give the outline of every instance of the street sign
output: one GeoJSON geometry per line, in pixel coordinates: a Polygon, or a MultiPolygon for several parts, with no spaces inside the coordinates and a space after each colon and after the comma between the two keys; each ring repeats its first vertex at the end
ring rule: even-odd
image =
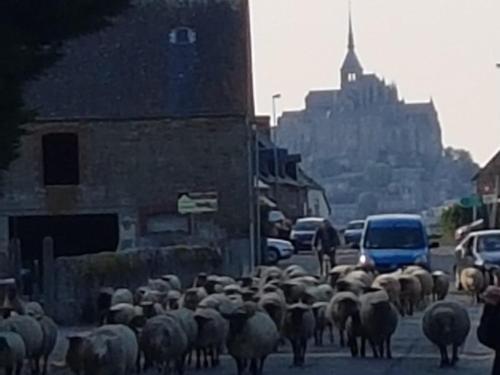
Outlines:
{"type": "Polygon", "coordinates": [[[470,208],[477,207],[481,206],[482,202],[480,197],[476,195],[471,195],[473,196],[466,197],[461,199],[460,201],[460,205],[465,208],[470,208]]]}
{"type": "Polygon", "coordinates": [[[500,202],[500,200],[497,196],[496,194],[486,194],[488,195],[483,195],[483,200],[484,204],[491,205],[489,204],[494,204],[498,202],[500,202]]]}
{"type": "Polygon", "coordinates": [[[177,204],[178,212],[181,214],[195,214],[215,212],[218,210],[218,196],[216,192],[207,192],[205,193],[185,193],[179,194],[177,204]]]}

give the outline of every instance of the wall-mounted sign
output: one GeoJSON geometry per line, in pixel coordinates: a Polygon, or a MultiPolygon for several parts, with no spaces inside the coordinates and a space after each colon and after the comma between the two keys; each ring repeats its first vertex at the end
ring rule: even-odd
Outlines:
{"type": "Polygon", "coordinates": [[[216,192],[208,192],[206,193],[183,193],[179,195],[177,203],[178,212],[181,214],[195,214],[215,212],[218,210],[218,196],[216,192]]]}

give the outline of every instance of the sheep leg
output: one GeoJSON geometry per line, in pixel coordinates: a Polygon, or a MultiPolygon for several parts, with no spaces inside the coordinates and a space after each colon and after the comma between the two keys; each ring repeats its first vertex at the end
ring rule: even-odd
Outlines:
{"type": "Polygon", "coordinates": [[[388,359],[392,359],[391,341],[391,337],[389,336],[386,341],[386,345],[387,357],[388,359]]]}
{"type": "Polygon", "coordinates": [[[409,309],[408,314],[409,316],[413,316],[414,310],[414,303],[411,299],[409,302],[409,309]]]}
{"type": "Polygon", "coordinates": [[[361,353],[360,353],[362,358],[364,358],[366,355],[366,338],[363,334],[363,336],[361,336],[361,353]]]}
{"type": "Polygon", "coordinates": [[[244,361],[240,359],[235,358],[236,363],[237,367],[237,374],[239,375],[243,375],[246,366],[244,365],[244,361]]]}
{"type": "Polygon", "coordinates": [[[341,328],[339,328],[339,335],[340,341],[340,345],[342,348],[345,347],[345,343],[344,330],[341,328]]]}
{"type": "Polygon", "coordinates": [[[354,338],[352,334],[348,333],[348,345],[350,348],[352,357],[357,357],[358,353],[358,347],[356,338],[355,337],[354,338]]]}
{"type": "Polygon", "coordinates": [[[196,350],[196,369],[201,369],[201,350],[202,349],[198,348],[196,350]]]}
{"type": "Polygon", "coordinates": [[[47,375],[48,359],[48,355],[45,355],[43,358],[43,364],[42,373],[43,375],[47,375]]]}
{"type": "Polygon", "coordinates": [[[441,357],[441,362],[440,366],[441,368],[449,366],[449,359],[447,350],[446,346],[442,345],[439,349],[440,349],[441,357]]]}
{"type": "Polygon", "coordinates": [[[5,375],[13,375],[13,367],[11,366],[7,367],[5,369],[5,375]]]}
{"type": "MultiPolygon", "coordinates": [[[[16,366],[16,370],[15,374],[17,375],[21,375],[22,374],[23,366],[23,361],[18,361],[16,366]]],[[[7,374],[8,375],[8,371],[7,374]]]]}
{"type": "Polygon", "coordinates": [[[188,366],[191,366],[192,362],[192,356],[193,352],[190,348],[188,355],[187,356],[187,362],[188,366]]]}
{"type": "Polygon", "coordinates": [[[301,339],[301,344],[300,346],[301,350],[301,354],[300,365],[303,366],[304,366],[305,362],[305,358],[307,349],[307,339],[303,339],[302,341],[301,339]]]}
{"type": "Polygon", "coordinates": [[[215,348],[213,347],[211,347],[208,352],[210,357],[210,359],[211,367],[214,368],[216,367],[216,361],[215,356],[216,358],[215,348]]]}
{"type": "Polygon", "coordinates": [[[203,365],[203,366],[206,370],[209,366],[208,358],[209,354],[208,349],[204,348],[203,350],[202,348],[203,358],[204,358],[203,365]]]}
{"type": "Polygon", "coordinates": [[[252,359],[250,363],[250,371],[251,375],[258,375],[258,366],[257,359],[252,359]]]}
{"type": "Polygon", "coordinates": [[[376,346],[373,340],[371,339],[368,340],[371,347],[374,358],[379,358],[379,354],[376,346]]]}
{"type": "Polygon", "coordinates": [[[265,362],[267,358],[267,356],[265,356],[260,359],[258,375],[262,375],[263,374],[263,370],[265,362]]]}
{"type": "Polygon", "coordinates": [[[384,356],[384,342],[383,339],[379,345],[378,343],[378,347],[380,358],[382,358],[383,360],[384,356]]]}
{"type": "Polygon", "coordinates": [[[454,365],[459,361],[458,352],[458,347],[457,345],[453,345],[453,351],[451,363],[452,366],[456,366],[454,365]]]}
{"type": "Polygon", "coordinates": [[[186,358],[186,354],[183,354],[180,359],[176,361],[175,366],[176,366],[176,370],[178,375],[182,375],[184,374],[186,358]]]}
{"type": "Polygon", "coordinates": [[[293,365],[294,367],[298,367],[299,365],[299,358],[300,354],[299,351],[298,344],[295,340],[291,340],[291,342],[293,353],[293,365]]]}
{"type": "Polygon", "coordinates": [[[330,343],[331,344],[335,343],[334,342],[333,326],[330,324],[328,324],[329,335],[330,343]]]}

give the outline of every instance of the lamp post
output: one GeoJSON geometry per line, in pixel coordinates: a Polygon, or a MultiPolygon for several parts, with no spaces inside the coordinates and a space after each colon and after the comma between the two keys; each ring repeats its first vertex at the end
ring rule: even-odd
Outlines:
{"type": "Polygon", "coordinates": [[[277,100],[281,99],[281,94],[277,93],[272,96],[272,124],[271,129],[272,139],[274,147],[274,172],[275,176],[274,181],[274,197],[277,204],[278,188],[278,184],[279,174],[278,169],[279,165],[278,160],[278,148],[277,141],[278,143],[277,124],[276,104],[277,100]]]}

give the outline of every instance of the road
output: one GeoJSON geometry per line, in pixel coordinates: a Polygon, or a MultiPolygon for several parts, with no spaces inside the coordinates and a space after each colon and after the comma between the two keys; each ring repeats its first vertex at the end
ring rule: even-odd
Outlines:
{"type": "MultiPolygon", "coordinates": [[[[279,353],[270,356],[265,368],[265,374],[276,375],[314,375],[318,374],[349,375],[359,374],[368,375],[384,375],[451,374],[484,375],[490,372],[493,357],[491,352],[479,344],[476,337],[476,330],[481,310],[480,306],[472,306],[471,299],[452,291],[448,298],[462,303],[467,307],[473,322],[471,332],[461,352],[461,360],[455,369],[439,369],[439,353],[425,338],[421,330],[421,323],[422,311],[411,317],[400,318],[398,329],[393,339],[393,360],[357,359],[352,359],[346,349],[341,349],[337,343],[320,348],[311,345],[306,360],[305,368],[290,368],[291,360],[290,349],[286,347],[281,348],[279,353]]],[[[453,261],[451,249],[438,249],[433,255],[433,268],[451,271],[453,261]]],[[[189,369],[186,373],[204,375],[214,374],[221,375],[231,375],[236,374],[235,365],[230,358],[224,357],[220,368],[200,371],[189,369]]],[[[317,272],[316,258],[309,254],[295,256],[281,265],[300,264],[311,272],[317,272]]],[[[339,253],[337,262],[345,264],[353,263],[357,256],[356,251],[346,250],[339,253]]],[[[67,375],[68,371],[52,370],[52,374],[67,375]]],[[[60,340],[58,353],[63,353],[64,340],[60,340]]]]}

